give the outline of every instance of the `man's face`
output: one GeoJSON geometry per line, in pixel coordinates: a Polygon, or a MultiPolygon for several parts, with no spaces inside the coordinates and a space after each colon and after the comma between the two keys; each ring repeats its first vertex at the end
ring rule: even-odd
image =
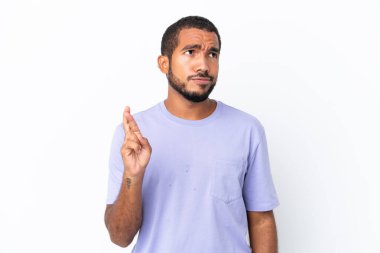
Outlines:
{"type": "Polygon", "coordinates": [[[217,81],[219,64],[219,44],[217,36],[215,33],[193,28],[181,30],[178,37],[178,45],[172,55],[169,65],[169,70],[167,76],[170,85],[180,94],[188,100],[195,102],[201,102],[207,99],[209,95],[212,91],[217,81]]]}

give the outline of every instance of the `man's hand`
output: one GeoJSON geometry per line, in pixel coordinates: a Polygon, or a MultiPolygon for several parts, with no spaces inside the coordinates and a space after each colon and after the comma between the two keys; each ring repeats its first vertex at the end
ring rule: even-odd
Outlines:
{"type": "Polygon", "coordinates": [[[123,115],[123,126],[125,134],[125,139],[120,151],[123,160],[124,166],[124,178],[132,178],[140,180],[143,178],[145,170],[149,162],[152,150],[147,138],[143,137],[137,124],[133,117],[130,113],[130,107],[126,106],[123,115]]]}

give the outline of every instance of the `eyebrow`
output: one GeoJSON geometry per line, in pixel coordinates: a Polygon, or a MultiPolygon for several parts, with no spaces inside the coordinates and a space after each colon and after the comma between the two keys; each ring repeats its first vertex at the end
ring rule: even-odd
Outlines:
{"type": "Polygon", "coordinates": [[[211,47],[210,50],[211,52],[220,53],[220,49],[215,47],[211,47]]]}
{"type": "MultiPolygon", "coordinates": [[[[182,49],[181,51],[194,50],[196,49],[199,50],[201,49],[201,45],[197,44],[189,44],[191,45],[187,45],[183,48],[182,49]]],[[[210,50],[212,52],[214,52],[219,53],[220,51],[220,49],[215,47],[211,47],[210,50]]]]}

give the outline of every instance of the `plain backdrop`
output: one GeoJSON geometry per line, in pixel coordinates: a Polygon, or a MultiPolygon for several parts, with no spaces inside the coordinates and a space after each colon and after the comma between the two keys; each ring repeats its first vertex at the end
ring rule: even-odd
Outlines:
{"type": "Polygon", "coordinates": [[[158,70],[156,60],[159,54],[161,37],[167,26],[186,15],[203,15],[216,24],[222,37],[219,80],[211,98],[217,99],[256,116],[266,128],[273,177],[281,204],[276,210],[280,253],[328,253],[380,252],[379,156],[380,60],[380,2],[376,0],[262,1],[176,1],[16,0],[1,0],[0,6],[0,252],[103,252],[130,252],[132,248],[122,249],[110,242],[103,220],[106,192],[109,148],[114,128],[121,122],[124,105],[130,105],[132,112],[142,111],[167,97],[167,79],[158,70]]]}

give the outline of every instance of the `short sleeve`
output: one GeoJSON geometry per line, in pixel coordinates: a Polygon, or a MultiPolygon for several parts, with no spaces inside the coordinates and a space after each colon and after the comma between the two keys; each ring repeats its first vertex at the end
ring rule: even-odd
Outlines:
{"type": "Polygon", "coordinates": [[[121,146],[122,146],[125,134],[121,124],[116,127],[113,137],[110,150],[109,161],[109,167],[108,186],[108,190],[106,202],[108,204],[113,204],[117,198],[120,190],[122,179],[124,168],[122,158],[120,152],[121,146]]]}
{"type": "Polygon", "coordinates": [[[251,135],[251,138],[258,138],[259,142],[250,141],[252,144],[250,157],[243,187],[243,196],[247,211],[267,211],[272,210],[279,205],[276,191],[273,182],[270,167],[268,151],[266,138],[264,129],[260,124],[260,128],[251,135]]]}

